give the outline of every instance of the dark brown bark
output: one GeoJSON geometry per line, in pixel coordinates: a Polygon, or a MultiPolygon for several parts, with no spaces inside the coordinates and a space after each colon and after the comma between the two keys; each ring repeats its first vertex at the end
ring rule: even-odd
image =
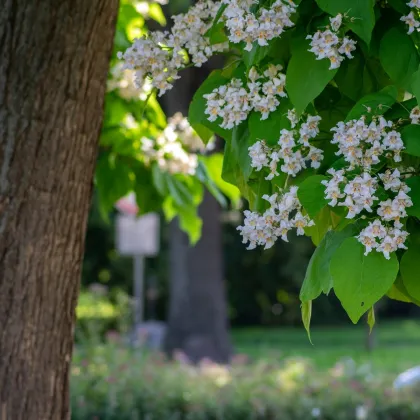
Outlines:
{"type": "Polygon", "coordinates": [[[119,0],[2,0],[0,8],[0,377],[0,420],[64,420],[69,418],[69,371],[72,352],[73,333],[87,215],[89,207],[98,140],[102,119],[106,78],[112,46],[119,0]]]}

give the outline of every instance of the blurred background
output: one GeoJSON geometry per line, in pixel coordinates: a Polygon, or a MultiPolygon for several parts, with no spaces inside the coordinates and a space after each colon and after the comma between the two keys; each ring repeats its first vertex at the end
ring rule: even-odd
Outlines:
{"type": "MultiPolygon", "coordinates": [[[[81,290],[77,311],[76,349],[72,377],[73,418],[146,419],[255,419],[304,419],[317,418],[344,419],[419,419],[420,409],[415,398],[393,394],[397,375],[420,364],[420,307],[384,298],[375,308],[377,324],[371,335],[366,324],[353,326],[334,295],[322,296],[314,302],[312,317],[312,346],[301,323],[299,292],[314,246],[308,237],[292,237],[289,243],[279,242],[269,250],[247,250],[235,228],[241,224],[246,202],[236,202],[235,194],[224,193],[228,205],[224,207],[207,190],[199,209],[203,224],[203,236],[193,247],[188,236],[180,229],[178,217],[168,223],[163,203],[152,208],[160,220],[158,255],[142,259],[143,284],[135,289],[135,265],[133,257],[121,255],[116,244],[118,210],[115,205],[130,189],[129,172],[119,166],[110,171],[103,171],[104,162],[130,156],[123,150],[127,142],[135,146],[139,135],[139,125],[148,120],[169,117],[179,112],[186,116],[194,92],[210,71],[223,65],[223,58],[216,58],[199,69],[187,69],[172,90],[157,100],[130,90],[130,83],[119,70],[116,52],[123,51],[134,37],[170,25],[165,17],[185,11],[192,2],[183,0],[153,2],[122,0],[118,23],[96,179],[97,184],[89,217],[81,290]],[[199,378],[183,367],[198,364],[199,378]],[[136,296],[141,299],[141,314],[136,317],[136,296]],[[297,398],[278,399],[280,394],[297,398]]],[[[212,150],[201,151],[206,156],[221,152],[224,146],[216,141],[212,150]]],[[[138,181],[133,189],[140,198],[149,186],[138,181]]],[[[417,376],[413,374],[405,381],[413,385],[417,376]]]]}

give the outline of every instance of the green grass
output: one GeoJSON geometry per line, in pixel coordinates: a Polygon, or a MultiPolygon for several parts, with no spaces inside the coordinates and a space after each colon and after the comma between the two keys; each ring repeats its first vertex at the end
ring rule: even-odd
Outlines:
{"type": "Polygon", "coordinates": [[[372,353],[367,351],[365,345],[367,334],[366,327],[362,325],[328,328],[312,328],[311,335],[314,346],[309,343],[305,330],[301,328],[259,329],[239,329],[232,332],[234,345],[237,352],[247,354],[253,359],[280,359],[286,357],[303,357],[312,359],[321,370],[330,368],[337,362],[345,358],[352,358],[359,364],[370,363],[374,371],[395,375],[406,369],[420,364],[420,321],[408,320],[398,322],[378,324],[375,328],[376,345],[372,353]]]}

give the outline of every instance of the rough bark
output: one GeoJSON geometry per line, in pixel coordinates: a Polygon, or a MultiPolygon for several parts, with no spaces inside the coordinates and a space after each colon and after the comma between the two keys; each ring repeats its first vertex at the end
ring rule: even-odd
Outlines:
{"type": "Polygon", "coordinates": [[[72,353],[74,321],[84,243],[85,229],[91,194],[98,139],[102,120],[104,95],[119,0],[3,0],[0,9],[0,378],[0,420],[69,420],[69,370],[72,353]]]}

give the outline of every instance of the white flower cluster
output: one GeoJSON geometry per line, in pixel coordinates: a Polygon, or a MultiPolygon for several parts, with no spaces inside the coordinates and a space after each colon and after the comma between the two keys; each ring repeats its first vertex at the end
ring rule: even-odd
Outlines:
{"type": "Polygon", "coordinates": [[[321,181],[326,187],[325,196],[329,201],[329,206],[345,206],[348,210],[347,218],[352,219],[365,210],[370,213],[376,212],[377,218],[364,229],[357,238],[366,248],[365,256],[374,249],[378,252],[382,252],[386,258],[390,259],[390,253],[395,251],[399,248],[405,248],[404,242],[409,234],[402,229],[404,225],[401,220],[407,217],[406,208],[411,207],[413,203],[407,193],[411,190],[405,183],[398,168],[392,171],[388,169],[373,178],[367,171],[349,180],[346,176],[346,169],[337,170],[331,169],[326,172],[333,177],[329,180],[321,181]],[[378,190],[382,182],[383,188],[393,197],[378,203],[379,199],[375,194],[378,190]]]}
{"type": "Polygon", "coordinates": [[[124,60],[124,68],[135,71],[136,76],[135,81],[138,88],[142,87],[146,78],[150,78],[154,88],[158,89],[160,96],[173,87],[171,81],[179,78],[178,72],[186,65],[185,51],[187,51],[193,64],[198,67],[207,61],[216,52],[224,51],[227,47],[227,43],[211,45],[209,39],[204,36],[210,27],[219,7],[218,3],[207,0],[198,2],[195,6],[191,7],[186,14],[180,14],[173,17],[174,25],[170,32],[152,32],[146,37],[135,39],[133,44],[123,53],[118,53],[118,58],[124,60]]]}
{"type": "Polygon", "coordinates": [[[141,140],[141,149],[147,165],[155,161],[162,171],[168,172],[171,174],[185,174],[194,175],[198,164],[198,159],[196,154],[190,153],[186,150],[186,145],[198,147],[201,141],[194,132],[186,119],[180,114],[175,114],[172,118],[168,120],[168,124],[162,133],[155,140],[144,137],[141,140]]]}
{"type": "Polygon", "coordinates": [[[108,81],[107,87],[108,91],[118,91],[118,95],[127,100],[145,100],[152,90],[152,86],[150,81],[146,80],[143,84],[140,89],[136,86],[135,81],[135,74],[133,70],[123,69],[123,63],[119,62],[110,70],[111,77],[108,81]]]}
{"type": "Polygon", "coordinates": [[[412,9],[414,9],[408,15],[401,17],[401,21],[402,21],[407,24],[409,28],[408,30],[408,34],[412,34],[415,30],[419,31],[420,23],[419,18],[420,0],[412,0],[406,4],[412,9]]]}
{"type": "Polygon", "coordinates": [[[339,31],[341,27],[343,19],[343,15],[339,14],[335,17],[330,19],[330,25],[324,30],[319,30],[313,35],[308,35],[307,38],[311,40],[311,49],[308,50],[315,54],[317,60],[326,59],[330,59],[330,69],[336,69],[340,67],[341,63],[346,57],[350,59],[353,58],[352,52],[356,49],[356,41],[353,40],[345,36],[340,36],[339,31]]]}
{"type": "Polygon", "coordinates": [[[248,76],[249,80],[246,85],[239,79],[233,79],[227,84],[214,89],[211,93],[203,96],[207,101],[207,106],[205,112],[209,121],[215,121],[220,117],[222,120],[220,127],[227,129],[231,129],[247,119],[250,112],[254,110],[261,113],[261,120],[267,119],[270,113],[276,110],[280,103],[279,98],[287,97],[285,90],[286,78],[285,74],[280,71],[284,68],[280,65],[273,65],[271,63],[261,76],[254,67],[250,71],[248,76]]]}
{"type": "Polygon", "coordinates": [[[280,238],[284,241],[288,242],[287,236],[289,231],[295,228],[297,229],[297,235],[304,235],[304,230],[306,227],[313,226],[314,222],[306,215],[302,214],[302,207],[297,197],[297,193],[298,187],[292,186],[289,191],[281,195],[277,193],[271,196],[265,195],[262,198],[270,203],[270,208],[261,215],[255,212],[247,211],[244,212],[245,218],[244,225],[237,228],[243,238],[243,243],[249,243],[248,249],[255,249],[257,245],[262,245],[267,249],[273,246],[276,240],[280,238]]]}
{"type": "Polygon", "coordinates": [[[292,126],[293,130],[282,129],[278,143],[279,147],[270,147],[263,141],[259,141],[249,148],[249,155],[251,158],[251,166],[259,171],[264,167],[269,167],[270,173],[265,179],[270,180],[279,175],[277,171],[279,163],[281,172],[294,176],[307,167],[307,165],[313,168],[319,168],[323,157],[323,151],[310,144],[309,140],[315,138],[319,133],[318,125],[321,117],[308,115],[305,121],[300,123],[300,127],[297,127],[298,123],[295,113],[290,110],[288,116],[292,126]]]}
{"type": "Polygon", "coordinates": [[[352,120],[346,123],[340,122],[331,131],[335,132],[333,139],[330,143],[338,144],[339,150],[336,155],[342,155],[352,168],[359,166],[369,171],[372,165],[379,163],[382,156],[389,157],[393,157],[395,162],[401,162],[401,151],[405,148],[400,133],[393,129],[393,123],[380,116],[381,117],[374,116],[368,125],[365,117],[361,117],[359,120],[352,120]]]}
{"type": "Polygon", "coordinates": [[[420,108],[418,105],[411,110],[410,115],[411,124],[416,124],[416,125],[420,124],[420,108]]]}
{"type": "Polygon", "coordinates": [[[256,2],[253,0],[221,0],[227,6],[224,12],[224,17],[226,26],[229,32],[229,40],[234,43],[246,42],[245,50],[251,51],[253,42],[257,42],[261,46],[268,45],[268,41],[279,36],[288,28],[295,25],[290,18],[292,14],[296,12],[297,7],[292,0],[277,0],[272,3],[269,9],[262,7],[255,14],[249,10],[256,2]]]}

